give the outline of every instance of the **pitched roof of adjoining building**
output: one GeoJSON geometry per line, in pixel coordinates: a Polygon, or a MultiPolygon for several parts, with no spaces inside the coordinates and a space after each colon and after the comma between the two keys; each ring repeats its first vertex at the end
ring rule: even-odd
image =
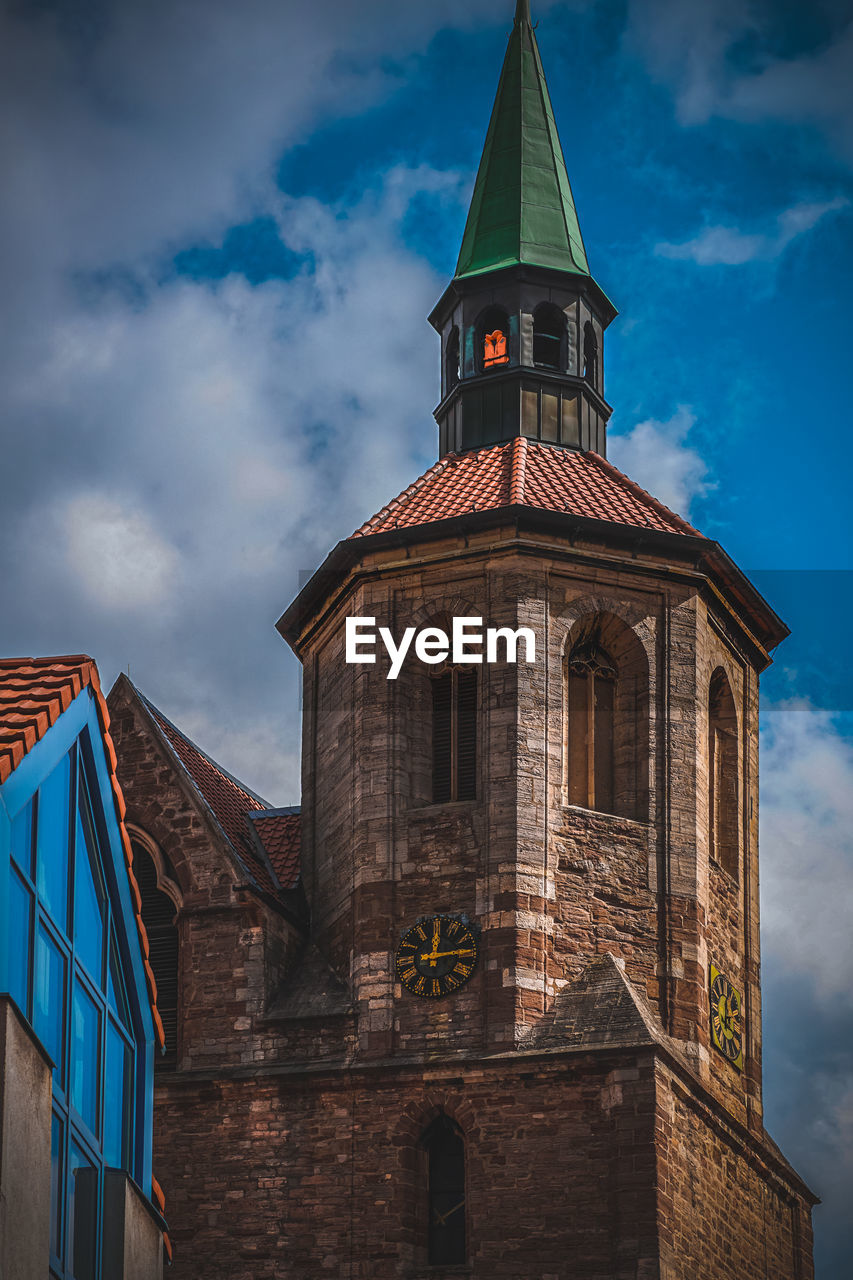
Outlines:
{"type": "Polygon", "coordinates": [[[90,688],[97,707],[118,825],[135,914],[156,1036],[161,1049],[166,1041],[156,1002],[157,994],[156,982],[148,959],[149,943],[141,913],[141,897],[132,866],[133,856],[125,821],[126,807],[116,772],[116,754],[109,731],[110,715],[101,690],[97,667],[93,659],[85,655],[0,660],[0,785],[5,782],[29,752],[85,688],[90,688]]]}
{"type": "Polygon", "coordinates": [[[696,530],[599,455],[554,447],[517,437],[507,443],[461,454],[448,454],[352,535],[359,537],[505,507],[525,506],[662,532],[700,536],[696,530]]]}
{"type": "Polygon", "coordinates": [[[527,3],[519,5],[507,50],[472,199],[456,273],[456,279],[523,263],[589,276],[588,263],[547,85],[527,3]]]}
{"type": "Polygon", "coordinates": [[[292,811],[289,822],[280,818],[282,811],[273,809],[268,802],[237,780],[172,723],[165,715],[137,690],[162,737],[203,802],[220,828],[250,880],[256,887],[273,894],[292,888],[298,876],[299,810],[292,811]],[[258,840],[252,840],[248,820],[256,815],[270,818],[270,823],[255,823],[258,840]],[[274,855],[266,844],[268,835],[276,851],[274,855]],[[295,874],[291,875],[291,861],[296,858],[295,874]],[[284,879],[278,873],[277,861],[282,867],[284,879]]]}

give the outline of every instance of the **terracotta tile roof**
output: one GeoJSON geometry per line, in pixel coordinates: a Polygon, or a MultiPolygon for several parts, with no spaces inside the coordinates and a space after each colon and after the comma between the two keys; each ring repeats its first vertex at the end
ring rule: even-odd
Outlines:
{"type": "Polygon", "coordinates": [[[156,982],[149,961],[149,944],[141,913],[141,897],[132,867],[133,859],[131,844],[124,822],[126,807],[116,772],[116,754],[109,732],[110,716],[102,693],[96,663],[86,655],[50,658],[0,660],[0,786],[6,780],[36,743],[42,738],[84,688],[90,688],[97,705],[121,840],[135,912],[156,1035],[162,1050],[165,1043],[164,1031],[156,1003],[157,993],[156,982]]]}
{"type": "Polygon", "coordinates": [[[290,889],[296,886],[300,870],[301,814],[299,808],[251,812],[248,816],[265,850],[283,888],[290,889]]]}
{"type": "Polygon", "coordinates": [[[429,523],[477,512],[521,505],[619,524],[699,537],[698,531],[629,479],[601,456],[541,444],[519,437],[505,443],[477,451],[447,455],[351,536],[356,537],[429,523]]]}
{"type": "Polygon", "coordinates": [[[256,886],[274,895],[283,887],[291,887],[279,881],[276,869],[263,841],[253,841],[246,821],[251,814],[271,810],[269,803],[247,788],[218,764],[162,714],[150,701],[140,694],[157,727],[222,830],[248,876],[256,886]]]}

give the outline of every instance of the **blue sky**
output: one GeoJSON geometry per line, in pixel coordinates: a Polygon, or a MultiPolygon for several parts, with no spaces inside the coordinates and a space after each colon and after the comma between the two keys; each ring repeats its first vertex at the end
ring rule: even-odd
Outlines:
{"type": "MultiPolygon", "coordinates": [[[[0,136],[6,180],[0,227],[3,281],[0,395],[4,420],[0,648],[4,653],[91,652],[108,684],[120,669],[227,767],[279,804],[298,801],[298,688],[296,663],[272,629],[306,569],[435,460],[438,343],[424,320],[453,270],[511,19],[512,1],[430,4],[184,0],[34,1],[0,8],[0,136]]],[[[853,1188],[853,1001],[845,979],[853,966],[853,684],[843,640],[853,616],[849,515],[853,186],[853,8],[848,0],[573,0],[534,0],[542,53],[594,275],[621,311],[604,352],[613,461],[723,544],[794,629],[764,680],[762,849],[767,1109],[770,1130],[826,1202],[816,1215],[820,1280],[845,1280],[853,1238],[847,1205],[853,1188]]]]}

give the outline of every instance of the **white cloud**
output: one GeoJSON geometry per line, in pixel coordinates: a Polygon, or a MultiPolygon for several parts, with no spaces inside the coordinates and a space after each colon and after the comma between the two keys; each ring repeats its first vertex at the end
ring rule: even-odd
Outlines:
{"type": "Polygon", "coordinates": [[[853,76],[849,73],[853,56],[853,29],[848,10],[841,12],[833,37],[815,50],[792,56],[774,53],[773,34],[780,15],[772,0],[702,0],[686,5],[683,0],[631,0],[627,33],[628,46],[639,50],[655,77],[674,89],[678,119],[684,126],[702,125],[714,116],[754,123],[777,121],[796,124],[811,124],[821,129],[842,156],[853,163],[853,76]],[[751,39],[761,51],[749,67],[731,56],[733,49],[751,39]]]}
{"type": "Polygon", "coordinates": [[[853,1008],[850,979],[853,968],[853,889],[853,743],[840,732],[834,716],[803,701],[772,706],[763,716],[761,796],[762,919],[765,955],[786,972],[808,978],[819,998],[827,1004],[838,999],[853,1008]]]}
{"type": "Polygon", "coordinates": [[[609,437],[609,452],[611,461],[672,510],[688,519],[692,501],[707,492],[709,485],[707,478],[708,468],[700,454],[688,444],[688,436],[696,421],[695,414],[686,406],[680,406],[668,421],[645,420],[624,434],[614,434],[609,437]]]}
{"type": "Polygon", "coordinates": [[[138,612],[171,604],[178,577],[178,557],[176,551],[160,534],[148,515],[112,495],[83,493],[73,498],[67,505],[61,519],[61,534],[65,540],[66,563],[80,587],[90,599],[106,610],[138,612]]]}
{"type": "Polygon", "coordinates": [[[138,299],[110,293],[85,309],[70,306],[45,319],[37,360],[5,368],[6,404],[13,424],[16,486],[1,511],[0,573],[19,606],[3,619],[3,651],[93,651],[106,681],[130,663],[133,679],[178,723],[199,723],[199,744],[210,751],[222,740],[222,764],[276,801],[294,798],[295,666],[272,624],[298,589],[300,573],[315,568],[333,545],[408,484],[435,457],[436,429],[431,415],[438,370],[437,340],[425,320],[443,282],[401,242],[401,224],[415,198],[456,199],[459,178],[424,168],[397,168],[383,186],[336,208],[282,197],[275,207],[284,241],[306,255],[306,268],[298,276],[253,287],[240,276],[213,283],[174,279],[138,299]]]}
{"type": "Polygon", "coordinates": [[[839,196],[830,201],[820,202],[801,202],[783,211],[777,218],[775,230],[771,233],[749,234],[734,228],[717,225],[709,226],[692,239],[681,243],[662,242],[656,245],[656,253],[660,256],[676,260],[689,260],[701,266],[728,265],[740,265],[755,261],[771,261],[779,257],[796,238],[811,230],[829,214],[849,207],[849,200],[839,196]]]}

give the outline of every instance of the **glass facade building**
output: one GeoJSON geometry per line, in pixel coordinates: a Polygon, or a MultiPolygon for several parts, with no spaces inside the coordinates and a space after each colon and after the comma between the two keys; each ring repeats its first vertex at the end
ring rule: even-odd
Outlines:
{"type": "Polygon", "coordinates": [[[137,921],[138,893],[127,871],[120,799],[113,776],[96,694],[84,687],[0,787],[0,991],[6,992],[52,1064],[50,1177],[49,1276],[56,1280],[112,1280],[105,1255],[105,1176],[110,1169],[124,1171],[148,1201],[153,1187],[151,1171],[154,1016],[137,921]]]}

